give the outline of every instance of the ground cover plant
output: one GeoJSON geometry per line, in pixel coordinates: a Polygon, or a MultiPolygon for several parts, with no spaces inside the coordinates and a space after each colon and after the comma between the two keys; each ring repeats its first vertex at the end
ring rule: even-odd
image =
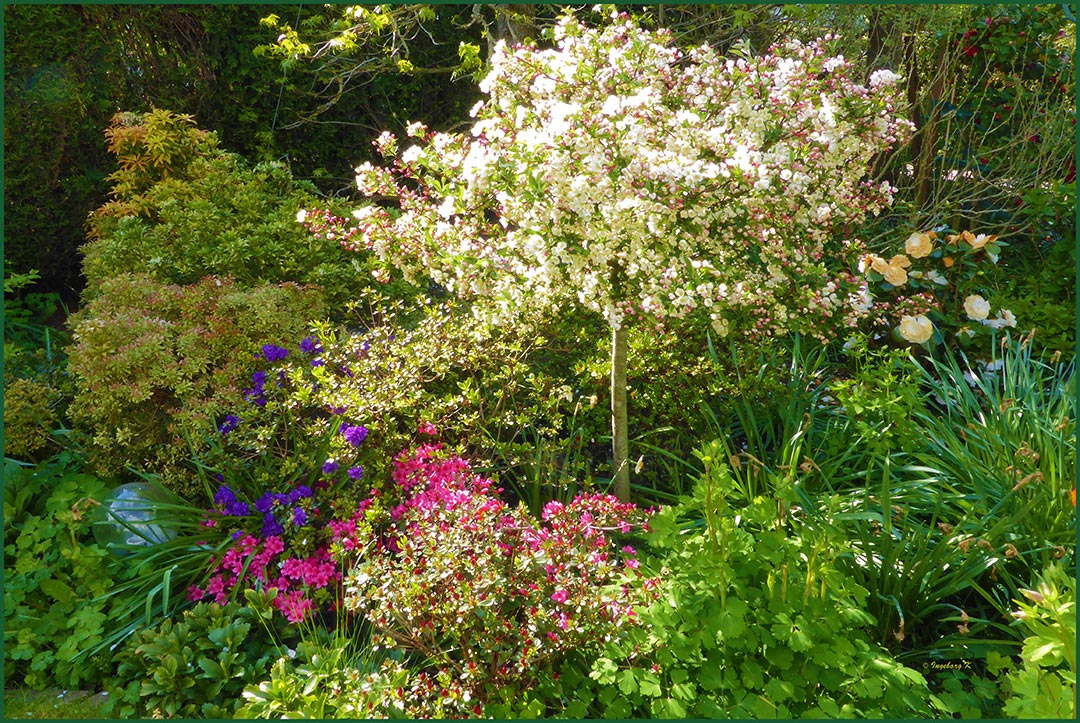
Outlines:
{"type": "MultiPolygon", "coordinates": [[[[834,35],[794,43],[769,28],[702,46],[651,16],[597,8],[584,14],[497,12],[513,42],[492,42],[487,63],[463,40],[459,69],[482,77],[472,118],[444,131],[401,119],[369,131],[381,163],[357,150],[356,196],[329,199],[277,161],[249,165],[187,116],[162,109],[116,114],[106,133],[116,162],[111,197],[87,221],[82,304],[54,334],[55,298],[30,294],[34,273],[6,276],[4,554],[5,679],[10,690],[105,691],[104,714],[122,718],[506,718],[1075,717],[1075,354],[1067,342],[1076,314],[1053,271],[1071,231],[1057,210],[1071,191],[1057,180],[1021,192],[1047,210],[1005,214],[1060,238],[1035,240],[970,210],[988,199],[925,193],[941,207],[911,205],[932,181],[933,128],[912,111],[914,60],[844,58],[834,35]],[[1046,265],[1010,258],[1032,247],[1045,251],[1046,265]],[[904,171],[908,142],[924,148],[904,171]]],[[[438,13],[409,7],[399,11],[362,9],[295,28],[275,16],[276,53],[294,63],[310,54],[304,34],[327,31],[319,77],[381,37],[341,27],[382,23],[391,48],[438,13]]],[[[1021,21],[1038,36],[1040,65],[1065,71],[1045,38],[1056,17],[1020,15],[962,39],[977,55],[1021,21]]],[[[765,20],[720,9],[671,12],[759,24],[765,20]]],[[[1000,48],[971,66],[1019,74],[1000,48]]],[[[1023,90],[1025,105],[1039,98],[1044,78],[1023,90]]],[[[1029,149],[1030,160],[1055,155],[1050,144],[1029,149]]],[[[1067,109],[1054,94],[1054,124],[1067,109]]],[[[27,697],[4,695],[14,711],[27,697]]]]}

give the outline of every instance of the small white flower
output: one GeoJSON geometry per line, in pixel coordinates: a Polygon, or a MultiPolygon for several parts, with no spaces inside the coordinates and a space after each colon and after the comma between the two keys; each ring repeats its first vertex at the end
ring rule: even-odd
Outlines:
{"type": "Polygon", "coordinates": [[[406,164],[410,164],[416,162],[419,158],[422,152],[420,147],[416,145],[411,146],[402,154],[401,161],[406,164]]]}
{"type": "Polygon", "coordinates": [[[869,88],[877,88],[893,84],[900,80],[900,76],[888,69],[873,71],[869,79],[869,88]]]}
{"type": "Polygon", "coordinates": [[[296,221],[301,224],[305,222],[307,215],[306,209],[300,209],[296,215],[296,221]]]}

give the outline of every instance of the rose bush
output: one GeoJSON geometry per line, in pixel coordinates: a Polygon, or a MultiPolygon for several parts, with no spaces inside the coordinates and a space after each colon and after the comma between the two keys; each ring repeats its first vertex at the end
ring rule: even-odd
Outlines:
{"type": "Polygon", "coordinates": [[[1009,245],[994,236],[964,231],[952,234],[945,226],[931,231],[911,233],[904,243],[904,253],[895,255],[889,260],[870,252],[859,261],[869,283],[866,305],[870,313],[865,327],[883,338],[891,331],[891,338],[900,343],[916,345],[957,344],[966,347],[976,346],[985,352],[986,342],[1001,330],[1016,327],[1017,321],[1012,311],[999,307],[992,316],[993,306],[986,296],[993,298],[988,273],[998,262],[1002,249],[1009,245]]]}

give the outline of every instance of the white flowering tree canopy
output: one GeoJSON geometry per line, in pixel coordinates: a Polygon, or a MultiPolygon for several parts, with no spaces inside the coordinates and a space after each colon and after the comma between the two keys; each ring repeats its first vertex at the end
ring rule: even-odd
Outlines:
{"type": "Polygon", "coordinates": [[[604,29],[590,29],[568,16],[555,27],[553,48],[499,45],[481,87],[487,97],[473,109],[474,126],[465,134],[431,133],[418,124],[409,128],[410,141],[383,134],[375,143],[389,160],[386,167],[365,164],[356,170],[359,190],[382,201],[357,210],[358,227],[345,243],[372,250],[413,278],[426,276],[463,295],[488,295],[490,314],[510,317],[521,304],[579,304],[604,315],[614,329],[638,315],[663,319],[702,313],[722,335],[736,328],[756,336],[799,330],[818,336],[844,334],[865,308],[865,283],[854,269],[864,246],[852,235],[861,219],[892,201],[889,184],[866,181],[871,158],[910,134],[910,125],[894,111],[895,73],[878,70],[866,85],[853,81],[851,64],[826,52],[831,37],[810,45],[790,43],[758,58],[723,58],[707,47],[681,51],[666,32],[648,32],[621,15],[604,29]]]}

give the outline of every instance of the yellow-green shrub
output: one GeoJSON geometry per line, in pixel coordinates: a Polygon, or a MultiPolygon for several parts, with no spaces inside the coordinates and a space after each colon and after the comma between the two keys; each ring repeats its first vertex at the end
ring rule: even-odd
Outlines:
{"type": "Polygon", "coordinates": [[[5,380],[4,391],[4,455],[24,459],[35,459],[36,454],[46,448],[56,417],[52,404],[60,394],[45,381],[37,378],[5,380]]]}
{"type": "Polygon", "coordinates": [[[311,321],[326,314],[321,290],[290,283],[241,290],[230,278],[209,277],[189,286],[165,284],[143,274],[122,274],[101,283],[100,292],[73,320],[74,342],[70,350],[70,368],[77,390],[69,411],[75,426],[87,435],[87,454],[99,474],[116,475],[129,466],[163,473],[167,483],[183,495],[192,493],[178,465],[189,453],[187,434],[197,433],[235,403],[262,345],[302,337],[311,321]]]}

